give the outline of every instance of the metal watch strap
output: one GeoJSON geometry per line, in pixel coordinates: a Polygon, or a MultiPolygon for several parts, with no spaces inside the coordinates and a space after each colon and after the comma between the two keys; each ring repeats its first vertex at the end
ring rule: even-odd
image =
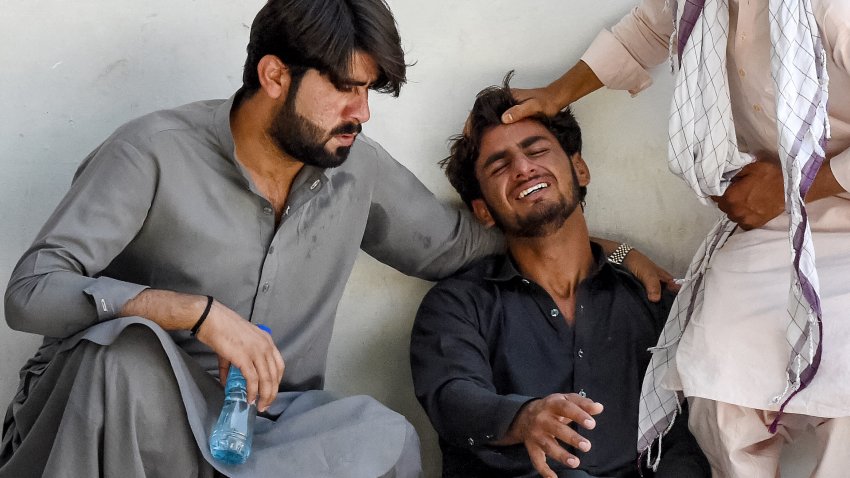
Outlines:
{"type": "Polygon", "coordinates": [[[621,243],[607,258],[609,262],[616,264],[621,265],[627,255],[633,248],[632,246],[626,243],[621,243]]]}

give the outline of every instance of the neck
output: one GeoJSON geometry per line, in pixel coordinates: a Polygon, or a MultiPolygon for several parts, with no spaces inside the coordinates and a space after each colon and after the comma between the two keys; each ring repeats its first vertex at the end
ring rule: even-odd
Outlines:
{"type": "Polygon", "coordinates": [[[234,140],[237,161],[244,167],[257,190],[275,209],[276,224],[279,224],[293,181],[305,164],[281,152],[266,133],[267,126],[275,114],[275,103],[262,92],[258,91],[251,96],[242,100],[231,112],[231,129],[234,140]]]}
{"type": "Polygon", "coordinates": [[[275,104],[260,91],[254,93],[251,97],[245,98],[231,112],[231,126],[236,152],[237,159],[241,165],[247,169],[256,183],[271,181],[290,185],[299,171],[303,167],[303,163],[281,152],[266,133],[267,126],[274,116],[275,112],[275,104]]]}
{"type": "Polygon", "coordinates": [[[558,230],[544,237],[526,238],[507,237],[507,243],[511,254],[523,276],[533,280],[547,291],[557,301],[572,300],[579,284],[590,274],[593,264],[593,258],[587,226],[582,212],[576,209],[558,230]]]}

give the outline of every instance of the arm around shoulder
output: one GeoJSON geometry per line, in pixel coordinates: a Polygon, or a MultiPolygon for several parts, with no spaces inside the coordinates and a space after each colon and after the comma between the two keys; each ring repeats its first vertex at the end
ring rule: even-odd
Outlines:
{"type": "Polygon", "coordinates": [[[370,142],[378,154],[375,184],[366,229],[361,246],[363,250],[378,260],[406,274],[429,280],[436,280],[449,276],[476,259],[505,250],[502,235],[491,229],[485,229],[466,211],[440,201],[408,170],[374,142],[370,142]]]}

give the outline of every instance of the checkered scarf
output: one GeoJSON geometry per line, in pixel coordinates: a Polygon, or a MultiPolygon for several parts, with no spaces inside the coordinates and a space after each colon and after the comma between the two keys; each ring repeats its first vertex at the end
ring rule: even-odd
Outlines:
{"type": "MultiPolygon", "coordinates": [[[[789,401],[810,383],[818,368],[821,356],[821,313],[814,250],[803,199],[824,159],[829,130],[826,109],[828,80],[824,52],[809,0],[770,0],[771,68],[775,84],[778,125],[778,151],[784,174],[786,210],[790,213],[789,249],[792,259],[792,281],[789,293],[787,339],[792,351],[787,366],[787,387],[769,402],[781,403],[779,417],[789,401]]],[[[728,0],[687,0],[676,9],[679,64],[670,118],[669,164],[672,171],[686,181],[704,203],[710,195],[722,195],[734,175],[754,157],[738,151],[731,109],[726,64],[729,13],[728,0]]],[[[666,370],[675,366],[677,345],[691,317],[700,312],[704,290],[704,274],[714,254],[736,229],[735,223],[725,217],[715,225],[693,259],[648,367],[642,389],[640,407],[638,450],[653,467],[657,467],[663,435],[670,429],[679,411],[681,395],[660,386],[666,370]],[[653,444],[657,441],[657,454],[653,460],[653,444]]],[[[775,433],[778,416],[770,428],[775,433]]]]}

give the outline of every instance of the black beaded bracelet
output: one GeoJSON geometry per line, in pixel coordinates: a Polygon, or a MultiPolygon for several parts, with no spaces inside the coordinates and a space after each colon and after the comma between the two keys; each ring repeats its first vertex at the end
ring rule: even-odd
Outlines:
{"type": "Polygon", "coordinates": [[[212,296],[207,295],[207,303],[205,308],[202,314],[198,320],[195,324],[191,329],[191,335],[195,336],[203,323],[206,319],[211,309],[214,300],[212,296]]]}

